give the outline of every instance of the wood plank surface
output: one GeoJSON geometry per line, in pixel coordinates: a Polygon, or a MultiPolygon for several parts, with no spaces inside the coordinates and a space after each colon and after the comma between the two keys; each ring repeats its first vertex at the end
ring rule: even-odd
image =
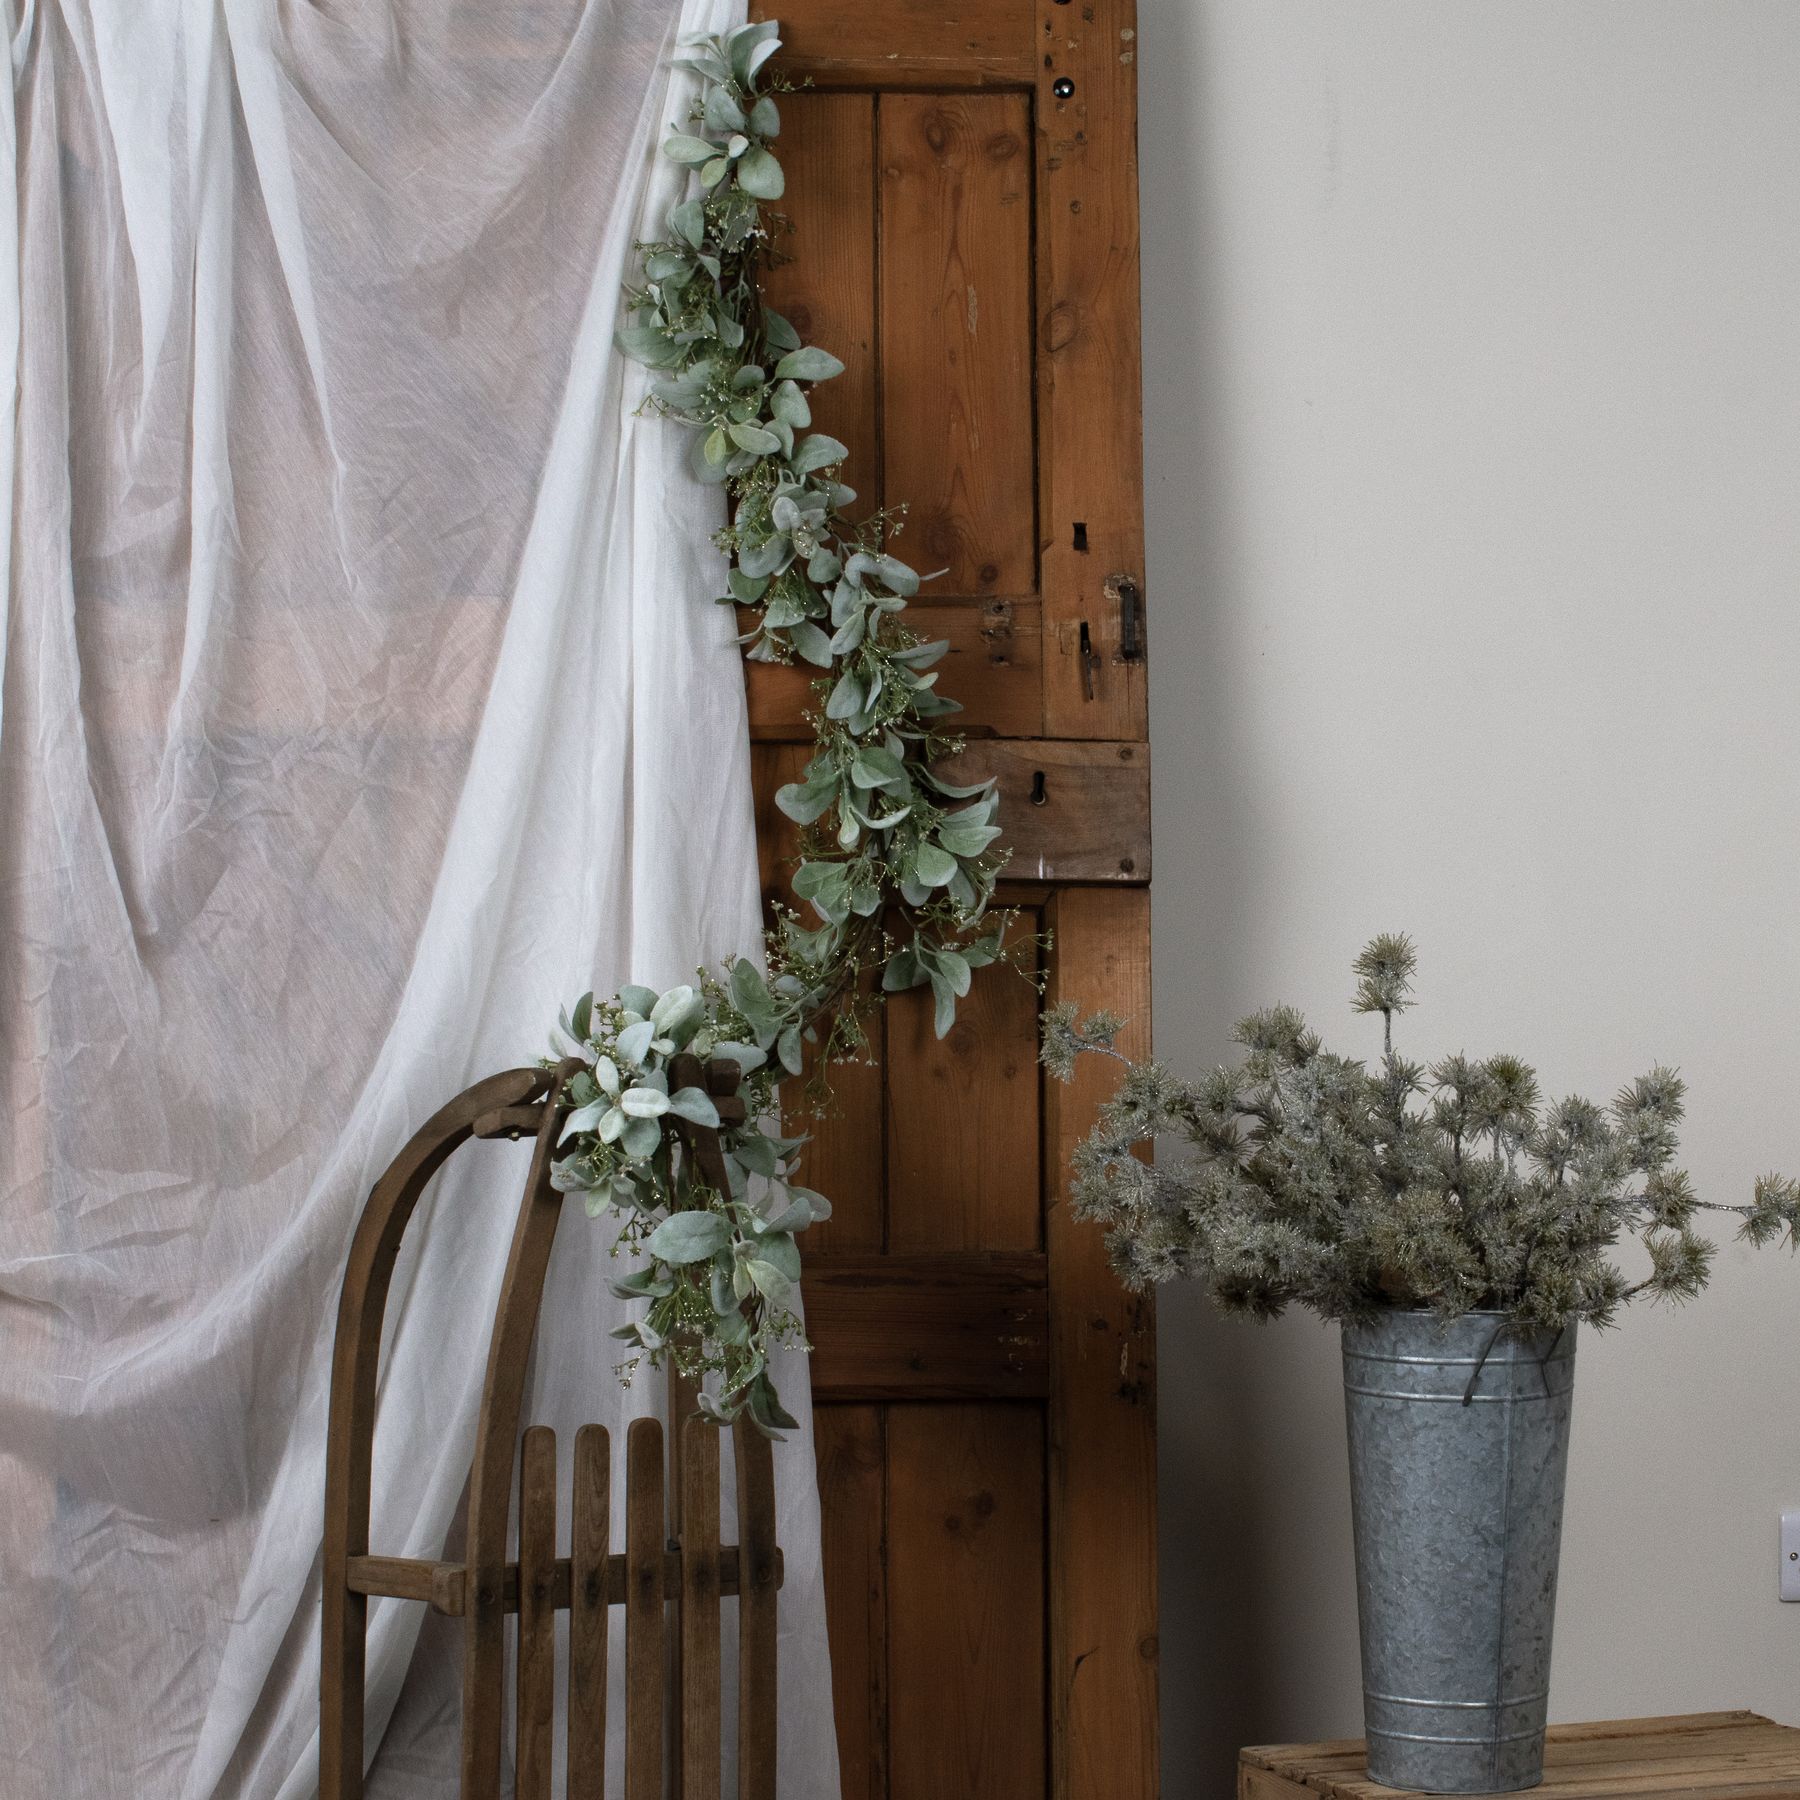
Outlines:
{"type": "Polygon", "coordinates": [[[1293,1800],[1295,1794],[1309,1791],[1301,1784],[1292,1783],[1265,1770],[1240,1763],[1237,1786],[1237,1800],[1293,1800]]]}
{"type": "MultiPolygon", "coordinates": [[[[938,664],[941,690],[964,709],[947,723],[967,736],[1038,737],[1043,731],[1043,624],[1041,603],[1032,598],[939,601],[931,597],[935,583],[905,610],[904,623],[922,642],[946,641],[950,646],[938,664]]],[[[806,715],[822,706],[814,687],[820,673],[809,665],[746,664],[746,678],[752,737],[759,741],[811,742],[813,733],[806,715]]],[[[904,533],[896,548],[905,555],[909,545],[904,533]]]]}
{"type": "MultiPolygon", "coordinates": [[[[808,1267],[820,1256],[881,1250],[886,1232],[885,1145],[885,1008],[878,1006],[866,1022],[871,1043],[861,1059],[835,1063],[829,1073],[829,1092],[821,1099],[817,1091],[817,1054],[810,1048],[805,1074],[782,1084],[783,1132],[808,1136],[799,1165],[799,1180],[830,1198],[832,1217],[808,1229],[802,1245],[808,1267]]],[[[864,986],[873,987],[873,971],[864,986]]]]}
{"type": "MultiPolygon", "coordinates": [[[[1714,1800],[1800,1800],[1800,1731],[1746,1711],[1551,1726],[1546,1736],[1545,1781],[1535,1792],[1566,1800],[1631,1800],[1641,1796],[1701,1796],[1714,1800]]],[[[1388,1800],[1399,1792],[1367,1780],[1362,1740],[1339,1740],[1321,1744],[1250,1747],[1240,1755],[1239,1800],[1281,1800],[1281,1796],[1324,1795],[1334,1800],[1388,1800]]]]}
{"type": "Polygon", "coordinates": [[[516,1745],[515,1800],[550,1800],[552,1775],[555,1674],[556,1455],[554,1430],[541,1424],[526,1430],[521,1447],[519,1479],[519,1603],[517,1637],[515,1723],[516,1745]]]}
{"type": "MultiPolygon", "coordinates": [[[[963,783],[994,777],[1001,791],[999,847],[1011,853],[1005,876],[1016,882],[1145,884],[1151,870],[1149,752],[1146,744],[973,739],[961,755],[946,762],[945,773],[963,783]]],[[[798,779],[809,754],[800,744],[757,744],[751,754],[764,899],[793,901],[787,880],[798,840],[797,830],[775,805],[773,795],[782,784],[798,779]]]]}
{"type": "MultiPolygon", "coordinates": [[[[1058,1795],[1154,1795],[1157,1790],[1157,1589],[1154,1310],[1150,1294],[1127,1294],[1107,1263],[1101,1229],[1072,1219],[1066,1200],[1069,1159],[1117,1082],[1114,1072],[1094,1057],[1083,1059],[1073,1084],[1048,1084],[1046,1139],[1054,1173],[1046,1230],[1052,1274],[1050,1295],[1049,1600],[1054,1792],[1058,1795]]],[[[1056,895],[1047,917],[1057,944],[1048,1000],[1114,1010],[1129,1022],[1117,1041],[1126,1054],[1142,1056],[1150,1048],[1149,899],[1143,891],[1071,888],[1056,895]]]]}
{"type": "Polygon", "coordinates": [[[663,1800],[664,1561],[666,1532],[664,1494],[663,1428],[658,1419],[633,1419],[627,1432],[627,1546],[628,1581],[625,1628],[625,1731],[624,1780],[625,1800],[663,1800]]]}
{"type": "Polygon", "coordinates": [[[909,507],[899,553],[922,572],[948,570],[935,595],[1028,595],[1037,591],[1031,277],[1031,134],[1027,96],[1010,94],[883,94],[878,107],[883,468],[886,492],[909,507]]]}
{"type": "Polygon", "coordinates": [[[718,1567],[720,1543],[720,1429],[694,1411],[680,1420],[683,1445],[681,1477],[683,1492],[680,1523],[682,1586],[679,1604],[680,1638],[680,1775],[682,1800],[719,1800],[721,1776],[721,1612],[718,1567]]]}
{"type": "Polygon", "coordinates": [[[1032,0],[802,0],[756,0],[750,16],[781,20],[785,47],[781,66],[793,74],[823,84],[961,86],[1031,83],[1036,73],[1032,0]]]}
{"type": "Polygon", "coordinates": [[[843,1800],[887,1800],[887,1693],[886,1472],[885,1409],[871,1405],[822,1405],[815,1414],[815,1449],[822,1518],[822,1554],[841,1783],[843,1800]]]}
{"type": "MultiPolygon", "coordinates": [[[[465,1610],[466,1571],[464,1565],[420,1559],[364,1557],[349,1559],[348,1584],[352,1593],[426,1601],[446,1616],[461,1617],[465,1610]]],[[[607,1557],[604,1574],[607,1605],[623,1606],[627,1600],[630,1587],[628,1558],[621,1552],[607,1557]]],[[[572,1589],[571,1559],[559,1557],[553,1567],[552,1586],[555,1610],[567,1610],[572,1589]]],[[[719,1561],[721,1593],[729,1598],[739,1590],[739,1563],[737,1546],[723,1546],[719,1561]]],[[[503,1566],[501,1611],[509,1614],[518,1612],[518,1565],[512,1561],[503,1566]]],[[[662,1580],[665,1598],[677,1598],[681,1590],[681,1564],[677,1551],[665,1551],[662,1580]]]]}
{"type": "Polygon", "coordinates": [[[1041,918],[1029,912],[1014,925],[1012,936],[1027,960],[1024,972],[1001,962],[977,971],[946,1038],[936,1037],[930,989],[895,994],[888,1002],[887,1150],[888,1246],[893,1252],[1030,1251],[1042,1246],[1040,1084],[1035,1048],[1038,995],[1032,979],[1038,959],[1028,941],[1040,930],[1041,918]]]}
{"type": "Polygon", "coordinates": [[[883,1399],[916,1400],[993,1397],[1042,1399],[1049,1384],[1047,1262],[1039,1252],[1014,1254],[809,1256],[802,1283],[816,1402],[883,1399]]]}
{"type": "Polygon", "coordinates": [[[1036,1407],[985,1403],[961,1405],[913,1405],[889,1408],[889,1592],[907,1597],[889,1620],[891,1800],[937,1800],[976,1795],[982,1800],[1039,1800],[1046,1793],[1043,1586],[1044,1447],[1042,1410],[1036,1407]]]}
{"type": "Polygon", "coordinates": [[[1147,729],[1145,665],[1141,651],[1129,661],[1117,602],[1105,591],[1109,576],[1144,580],[1136,130],[1136,14],[1133,0],[1083,0],[1079,6],[1036,0],[1043,53],[1036,140],[1039,468],[1046,645],[1046,732],[1052,736],[1141,740],[1147,729]],[[1058,80],[1073,84],[1067,98],[1055,94],[1058,80]]]}
{"type": "Polygon", "coordinates": [[[556,1142],[566,1110],[563,1088],[579,1063],[570,1057],[560,1062],[543,1113],[495,1310],[469,1479],[462,1699],[461,1786],[470,1795],[499,1791],[506,1693],[504,1651],[506,1549],[523,1395],[545,1276],[562,1203],[550,1180],[556,1142]]]}
{"type": "Polygon", "coordinates": [[[1049,740],[972,740],[963,754],[946,763],[945,772],[959,783],[994,778],[1000,789],[1001,846],[1010,852],[1008,879],[1066,883],[1145,884],[1151,875],[1149,746],[1135,742],[1071,742],[1049,740]]]}
{"type": "Polygon", "coordinates": [[[777,1757],[778,1643],[777,1594],[779,1570],[771,1441],[745,1422],[732,1428],[737,1498],[740,1574],[738,1613],[738,1800],[776,1800],[777,1757]]]}
{"type": "Polygon", "coordinates": [[[567,1715],[567,1800],[604,1800],[606,1745],[608,1634],[607,1576],[611,1510],[610,1437],[603,1427],[589,1423],[578,1430],[574,1457],[570,1564],[569,1691],[567,1715]]]}
{"type": "Polygon", "coordinates": [[[805,170],[805,178],[790,183],[779,208],[792,227],[775,241],[776,261],[766,276],[765,291],[771,305],[792,323],[806,342],[827,348],[845,364],[844,373],[810,391],[814,428],[840,440],[851,452],[843,476],[860,496],[850,515],[858,519],[881,505],[882,488],[877,389],[875,306],[876,197],[875,158],[875,99],[871,94],[796,93],[779,97],[783,128],[776,148],[785,165],[805,170]]]}

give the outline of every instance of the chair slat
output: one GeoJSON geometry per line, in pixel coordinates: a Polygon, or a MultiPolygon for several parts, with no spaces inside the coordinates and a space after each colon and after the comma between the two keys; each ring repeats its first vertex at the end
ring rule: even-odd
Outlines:
{"type": "Polygon", "coordinates": [[[721,1800],[721,1750],[720,1465],[719,1428],[694,1411],[681,1420],[683,1497],[681,1511],[680,1680],[681,1800],[721,1800]]]}
{"type": "Polygon", "coordinates": [[[551,1800],[555,1662],[555,1603],[556,1463],[554,1430],[540,1424],[524,1433],[521,1456],[519,1504],[519,1601],[516,1682],[516,1800],[551,1800]]]}
{"type": "Polygon", "coordinates": [[[739,1673],[738,1800],[776,1800],[777,1613],[778,1566],[772,1456],[770,1441],[745,1421],[733,1425],[739,1525],[739,1673]]]}
{"type": "Polygon", "coordinates": [[[611,1493],[609,1436],[603,1427],[589,1423],[577,1433],[574,1462],[571,1543],[567,1800],[604,1800],[605,1779],[608,1630],[608,1568],[611,1493]]]}
{"type": "Polygon", "coordinates": [[[662,1425],[655,1418],[633,1420],[627,1434],[627,1528],[625,1800],[662,1800],[664,1637],[664,1588],[665,1520],[662,1425]]]}
{"type": "Polygon", "coordinates": [[[544,1109],[497,1303],[471,1464],[466,1537],[468,1578],[465,1588],[462,1730],[460,1791],[463,1800],[495,1800],[499,1793],[506,1696],[504,1651],[506,1550],[519,1426],[532,1341],[563,1197],[555,1188],[552,1172],[569,1079],[581,1064],[569,1057],[560,1062],[544,1109]]]}

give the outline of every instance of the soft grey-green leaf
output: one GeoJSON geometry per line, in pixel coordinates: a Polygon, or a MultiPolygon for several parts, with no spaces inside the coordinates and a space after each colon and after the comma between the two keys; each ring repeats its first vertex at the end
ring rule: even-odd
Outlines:
{"type": "Polygon", "coordinates": [[[737,162],[739,186],[758,199],[773,200],[781,198],[785,189],[785,178],[779,160],[768,150],[759,146],[750,148],[737,162]]]}
{"type": "Polygon", "coordinates": [[[668,1098],[668,1109],[677,1116],[696,1124],[715,1129],[720,1125],[720,1116],[713,1100],[700,1089],[691,1087],[676,1090],[668,1098]]]}
{"type": "Polygon", "coordinates": [[[702,164],[715,154],[715,146],[707,140],[687,134],[675,134],[666,139],[663,145],[663,153],[677,163],[688,165],[702,164]]]}
{"type": "Polygon", "coordinates": [[[708,1211],[687,1211],[673,1214],[658,1225],[645,1242],[650,1254],[667,1263],[683,1265],[706,1260],[731,1240],[730,1225],[719,1214],[708,1211]]]}
{"type": "Polygon", "coordinates": [[[775,373],[778,379],[817,381],[830,379],[843,372],[844,365],[837,357],[817,347],[807,346],[793,351],[783,356],[776,366],[775,373]]]}

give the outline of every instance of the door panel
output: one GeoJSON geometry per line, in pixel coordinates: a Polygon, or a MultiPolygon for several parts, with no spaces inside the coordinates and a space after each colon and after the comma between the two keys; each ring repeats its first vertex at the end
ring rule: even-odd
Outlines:
{"type": "MultiPolygon", "coordinates": [[[[950,642],[940,686],[964,704],[958,778],[999,781],[1022,970],[983,969],[942,1042],[924,995],[897,996],[874,1018],[868,1058],[834,1073],[831,1112],[813,1125],[808,1178],[834,1201],[834,1218],[811,1233],[804,1291],[810,1330],[837,1720],[847,1800],[1150,1800],[1156,1792],[1153,1322],[1149,1302],[1120,1292],[1094,1231],[1067,1218],[1062,1173],[1104,1090],[1103,1070],[1067,1089],[1044,1084],[1035,1054],[1040,993],[1126,1013],[1134,1048],[1147,1047],[1149,824],[1141,564],[1133,12],[1116,0],[796,0],[780,7],[789,74],[812,85],[782,98],[790,223],[770,286],[779,310],[848,365],[818,396],[819,423],[849,445],[862,507],[907,506],[898,552],[923,571],[944,570],[907,613],[909,626],[950,642]]],[[[807,758],[812,672],[755,665],[749,675],[765,892],[782,897],[795,835],[770,798],[807,758]]]]}
{"type": "Polygon", "coordinates": [[[1043,1594],[1044,1416],[1037,1407],[985,1403],[896,1405],[888,1413],[889,1580],[909,1600],[889,1612],[890,1751],[893,1793],[1037,1800],[1046,1792],[1046,1672],[1043,1594]]]}
{"type": "Polygon", "coordinates": [[[1036,1250],[1042,1247],[1040,1087],[1034,1047],[1039,996],[1029,977],[1038,963],[1033,944],[1041,915],[1022,910],[1011,934],[1026,970],[979,982],[958,1007],[956,1022],[945,1039],[935,1037],[930,990],[916,990],[890,998],[886,1012],[888,1249],[894,1252],[1036,1250]]]}
{"type": "Polygon", "coordinates": [[[809,341],[827,347],[846,364],[844,374],[814,391],[815,426],[844,442],[850,453],[848,473],[860,496],[850,516],[860,517],[879,506],[882,484],[877,411],[875,97],[869,93],[807,94],[784,108],[780,153],[792,175],[782,205],[792,229],[775,242],[776,258],[803,256],[803,265],[777,261],[764,282],[768,300],[809,341]]]}
{"type": "Polygon", "coordinates": [[[829,1645],[843,1795],[860,1797],[887,1793],[888,1701],[885,1409],[872,1405],[820,1405],[815,1414],[815,1445],[821,1495],[823,1571],[831,1608],[829,1645]]]}
{"type": "Polygon", "coordinates": [[[880,309],[884,493],[907,506],[904,549],[922,573],[943,570],[932,596],[1027,596],[1036,593],[1035,465],[1032,345],[1029,96],[1007,93],[882,95],[876,109],[880,204],[880,309]]]}

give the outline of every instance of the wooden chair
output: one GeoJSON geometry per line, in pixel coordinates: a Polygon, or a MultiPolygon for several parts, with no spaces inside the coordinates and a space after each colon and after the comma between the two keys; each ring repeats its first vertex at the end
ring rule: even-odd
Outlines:
{"type": "MultiPolygon", "coordinates": [[[[738,1800],[773,1800],[775,1792],[776,1595],[781,1579],[769,1442],[749,1426],[732,1430],[741,1542],[720,1545],[720,1430],[694,1412],[690,1387],[671,1373],[668,1502],[665,1512],[664,1430],[657,1419],[634,1420],[625,1439],[627,1538],[622,1554],[610,1548],[611,1444],[603,1427],[584,1425],[575,1442],[570,1556],[556,1556],[555,1440],[546,1426],[525,1431],[520,1459],[517,1562],[507,1560],[511,1487],[528,1359],[563,1196],[551,1186],[551,1165],[566,1115],[565,1084],[581,1063],[570,1059],[553,1071],[523,1068],[494,1076],[459,1094],[416,1134],[373,1188],[355,1232],[341,1294],[332,1372],[326,1489],[320,1719],[322,1800],[359,1800],[363,1793],[365,1636],[369,1596],[415,1599],[463,1621],[461,1800],[499,1800],[505,1697],[505,1619],[516,1614],[516,1800],[549,1800],[557,1611],[568,1611],[568,1800],[604,1800],[609,1611],[625,1610],[625,1800],[663,1800],[666,1693],[674,1697],[669,1743],[680,1800],[719,1800],[721,1788],[721,1596],[738,1596],[738,1800]],[[382,1316],[401,1238],[426,1184],[453,1152],[469,1139],[527,1137],[536,1142],[494,1319],[470,1476],[466,1561],[455,1563],[369,1554],[370,1480],[382,1316]],[[674,1644],[664,1646],[669,1613],[675,1614],[674,1644]]],[[[735,1063],[674,1059],[671,1088],[703,1087],[728,1123],[744,1116],[735,1063]]],[[[670,1118],[666,1125],[713,1185],[726,1181],[716,1132],[670,1118]]]]}

